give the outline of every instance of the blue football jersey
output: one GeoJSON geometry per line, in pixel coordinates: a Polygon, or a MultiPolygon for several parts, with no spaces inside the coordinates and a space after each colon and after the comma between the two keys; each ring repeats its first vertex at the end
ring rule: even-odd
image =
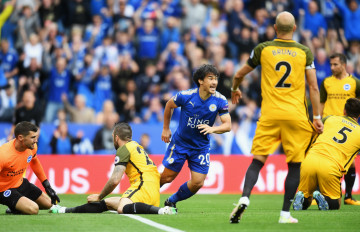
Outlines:
{"type": "Polygon", "coordinates": [[[221,115],[220,116],[228,113],[228,104],[227,100],[223,95],[216,91],[216,93],[212,95],[207,99],[205,101],[200,98],[198,88],[195,88],[180,92],[174,97],[174,101],[177,106],[182,108],[181,109],[180,117],[179,121],[179,125],[172,139],[175,144],[184,147],[197,150],[207,148],[210,146],[210,141],[209,134],[207,135],[201,134],[199,128],[198,130],[197,125],[202,124],[206,124],[210,126],[214,124],[217,114],[221,115]]]}

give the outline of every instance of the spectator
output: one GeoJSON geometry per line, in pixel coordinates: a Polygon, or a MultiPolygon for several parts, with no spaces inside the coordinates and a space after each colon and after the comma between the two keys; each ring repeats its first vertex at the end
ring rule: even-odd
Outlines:
{"type": "Polygon", "coordinates": [[[182,2],[184,14],[184,17],[182,23],[183,31],[186,31],[190,29],[194,26],[201,27],[204,25],[206,14],[206,7],[198,0],[183,0],[182,2]]]}
{"type": "Polygon", "coordinates": [[[160,39],[160,51],[164,51],[167,47],[170,42],[176,42],[180,43],[181,38],[179,25],[179,21],[174,17],[171,16],[166,19],[166,23],[164,27],[161,32],[160,39]]]}
{"type": "Polygon", "coordinates": [[[84,40],[89,43],[89,47],[95,48],[101,44],[104,38],[105,38],[109,35],[107,35],[109,28],[109,22],[104,21],[102,17],[99,15],[94,15],[93,18],[93,23],[87,26],[86,29],[84,37],[85,38],[84,40]]]}
{"type": "Polygon", "coordinates": [[[42,117],[43,113],[39,105],[40,104],[36,104],[36,98],[34,92],[33,92],[29,90],[25,91],[22,97],[22,101],[19,103],[15,109],[15,112],[12,121],[12,126],[9,133],[8,140],[10,140],[13,138],[13,134],[16,123],[17,124],[22,121],[25,121],[30,122],[34,124],[39,127],[42,117]]]}
{"type": "Polygon", "coordinates": [[[76,144],[80,143],[83,136],[83,132],[79,131],[77,134],[76,138],[70,135],[68,131],[68,124],[64,121],[60,121],[60,122],[58,126],[55,130],[53,134],[52,138],[50,142],[51,150],[52,154],[74,154],[73,146],[76,144]]]}
{"type": "Polygon", "coordinates": [[[46,27],[48,24],[53,23],[60,23],[61,13],[61,11],[60,0],[43,0],[41,5],[39,9],[39,14],[40,22],[42,27],[46,27]]]}
{"type": "Polygon", "coordinates": [[[96,154],[104,154],[109,153],[113,154],[115,152],[114,148],[113,139],[112,131],[113,133],[113,127],[116,122],[116,118],[113,114],[109,114],[104,117],[104,121],[103,125],[96,133],[95,137],[93,141],[94,150],[96,154]]]}
{"type": "Polygon", "coordinates": [[[23,71],[20,75],[18,85],[19,96],[22,96],[24,90],[30,90],[35,93],[37,97],[41,98],[44,96],[42,90],[38,91],[40,89],[41,85],[45,80],[46,76],[42,70],[40,64],[37,63],[37,59],[35,58],[31,58],[29,66],[23,70],[23,71]]]}
{"type": "Polygon", "coordinates": [[[12,13],[13,12],[16,1],[17,0],[12,0],[8,2],[5,5],[3,10],[0,15],[0,39],[2,39],[1,34],[1,30],[5,22],[10,16],[12,13]]]}
{"type": "MultiPolygon", "coordinates": [[[[35,35],[39,34],[41,26],[38,14],[30,5],[26,4],[14,13],[13,17],[11,17],[11,21],[15,23],[17,23],[17,34],[16,38],[17,38],[15,46],[18,49],[22,50],[25,44],[28,42],[30,35],[34,34],[35,35]]],[[[33,46],[35,46],[38,41],[34,44],[30,41],[33,46]]]]}
{"type": "Polygon", "coordinates": [[[326,53],[325,49],[321,48],[317,50],[316,55],[314,62],[316,69],[316,73],[318,84],[318,86],[321,86],[321,84],[326,77],[331,76],[331,72],[329,60],[326,53]]]}
{"type": "Polygon", "coordinates": [[[135,24],[133,16],[134,14],[134,10],[133,6],[127,3],[127,0],[118,0],[118,1],[117,5],[115,2],[117,1],[114,1],[114,7],[113,6],[114,12],[113,20],[114,24],[114,28],[117,30],[128,33],[130,37],[133,37],[135,32],[135,24]]]}
{"type": "Polygon", "coordinates": [[[4,89],[0,90],[0,122],[12,122],[12,120],[14,113],[17,100],[17,93],[15,87],[15,81],[12,79],[10,79],[7,86],[4,89]]]}
{"type": "Polygon", "coordinates": [[[128,54],[133,58],[135,58],[135,48],[133,44],[130,39],[130,33],[122,31],[117,31],[116,34],[116,44],[118,52],[120,56],[128,55],[128,54]]]}
{"type": "Polygon", "coordinates": [[[69,93],[70,87],[70,72],[66,68],[66,58],[61,57],[56,60],[56,66],[52,69],[49,80],[48,99],[45,116],[45,122],[54,122],[56,113],[59,109],[63,108],[63,104],[61,99],[62,93],[69,93]]]}
{"type": "Polygon", "coordinates": [[[112,87],[110,72],[109,67],[105,65],[103,65],[100,70],[100,72],[95,83],[95,88],[94,95],[96,100],[94,104],[95,113],[101,111],[103,105],[103,101],[108,100],[113,98],[112,87]]]}
{"type": "Polygon", "coordinates": [[[106,100],[105,102],[104,100],[102,111],[99,112],[96,116],[96,123],[99,124],[104,124],[105,122],[105,118],[110,116],[114,117],[114,119],[117,123],[119,120],[119,116],[115,109],[114,103],[110,100],[106,100]]]}
{"type": "Polygon", "coordinates": [[[143,148],[147,154],[152,154],[151,150],[149,148],[151,142],[150,135],[147,133],[143,133],[142,135],[141,133],[140,140],[140,144],[143,148]]]}
{"type": "Polygon", "coordinates": [[[164,71],[165,75],[172,71],[173,69],[177,67],[182,68],[186,68],[188,63],[187,64],[187,59],[181,54],[180,49],[180,44],[177,42],[170,42],[165,50],[161,53],[158,66],[159,70],[160,71],[164,71]]]}
{"type": "Polygon", "coordinates": [[[138,49],[137,47],[139,63],[140,67],[144,67],[144,66],[148,61],[152,61],[154,62],[158,55],[159,37],[159,32],[155,25],[154,21],[150,19],[147,19],[143,22],[142,26],[137,29],[137,33],[138,49]]]}
{"type": "Polygon", "coordinates": [[[112,44],[113,42],[111,37],[108,36],[103,39],[102,44],[95,49],[94,54],[94,62],[97,62],[99,65],[104,66],[108,66],[112,71],[114,70],[118,70],[119,62],[118,56],[119,56],[117,48],[112,44]]]}
{"type": "Polygon", "coordinates": [[[318,9],[319,9],[318,5],[316,1],[313,0],[308,3],[308,9],[304,11],[306,12],[304,16],[304,23],[303,27],[301,31],[302,36],[307,39],[311,36],[311,38],[316,37],[324,38],[326,34],[327,26],[324,16],[320,13],[318,9]]]}
{"type": "Polygon", "coordinates": [[[29,40],[29,42],[26,42],[24,49],[25,57],[23,66],[26,68],[30,65],[30,61],[32,58],[36,58],[37,64],[39,64],[41,67],[42,61],[43,48],[39,40],[39,37],[35,34],[31,34],[29,40]]]}
{"type": "Polygon", "coordinates": [[[64,94],[62,96],[62,100],[64,104],[65,110],[70,116],[70,121],[76,123],[95,123],[95,114],[93,109],[88,107],[86,107],[86,99],[83,95],[79,94],[76,95],[74,101],[74,106],[72,106],[68,101],[67,96],[68,95],[64,94]]]}
{"type": "Polygon", "coordinates": [[[163,120],[163,113],[164,109],[162,105],[161,104],[160,96],[155,96],[150,99],[149,105],[147,108],[143,108],[143,118],[144,122],[146,122],[150,124],[154,124],[161,123],[163,120]]]}
{"type": "Polygon", "coordinates": [[[141,102],[142,104],[140,92],[135,88],[137,88],[134,80],[128,80],[126,84],[126,88],[124,92],[120,93],[116,96],[118,96],[116,107],[117,105],[117,111],[120,115],[121,116],[121,120],[127,122],[140,122],[141,120],[139,116],[141,109],[141,102]]]}
{"type": "Polygon", "coordinates": [[[19,58],[17,53],[15,49],[11,48],[10,45],[9,41],[7,39],[3,39],[1,40],[0,49],[0,64],[5,74],[6,79],[10,79],[16,77],[19,71],[17,65],[19,58]]]}
{"type": "Polygon", "coordinates": [[[360,8],[357,1],[355,0],[349,0],[348,2],[348,6],[347,6],[338,0],[332,0],[340,12],[340,13],[343,18],[343,25],[345,33],[345,37],[348,41],[357,40],[355,41],[360,41],[360,23],[359,25],[360,17],[360,8]]]}
{"type": "Polygon", "coordinates": [[[75,26],[79,26],[83,30],[87,24],[91,23],[91,12],[89,2],[85,0],[75,0],[70,1],[65,1],[63,2],[64,6],[63,5],[65,11],[63,15],[67,15],[64,18],[64,26],[68,29],[70,29],[75,26]]]}
{"type": "Polygon", "coordinates": [[[141,95],[148,91],[149,86],[153,84],[160,84],[161,80],[160,76],[157,73],[157,69],[155,65],[152,63],[150,62],[146,64],[144,74],[140,74],[140,75],[136,77],[136,85],[138,90],[140,91],[141,95]]]}

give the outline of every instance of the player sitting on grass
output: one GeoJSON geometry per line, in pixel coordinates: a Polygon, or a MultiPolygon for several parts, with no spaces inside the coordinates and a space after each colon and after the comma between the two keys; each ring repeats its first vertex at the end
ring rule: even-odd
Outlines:
{"type": "Polygon", "coordinates": [[[77,207],[70,208],[55,206],[50,209],[49,213],[100,213],[109,210],[115,210],[120,214],[177,214],[177,209],[172,207],[159,208],[160,200],[160,175],[155,165],[141,146],[136,142],[132,140],[132,130],[129,124],[125,123],[119,123],[114,126],[113,134],[114,146],[117,151],[115,159],[115,167],[111,176],[100,194],[93,194],[87,197],[88,203],[77,207]],[[103,200],[103,198],[110,194],[121,181],[124,171],[128,177],[131,185],[121,197],[111,197],[103,200]]]}
{"type": "Polygon", "coordinates": [[[306,157],[301,166],[299,190],[295,196],[293,206],[294,210],[304,210],[309,207],[314,197],[320,210],[332,210],[339,209],[341,204],[341,184],[340,179],[346,173],[360,149],[360,126],[357,122],[360,114],[360,100],[355,98],[351,98],[346,101],[344,112],[344,116],[329,116],[323,119],[324,123],[324,129],[323,134],[319,135],[315,142],[310,149],[306,157]],[[319,186],[320,191],[315,191],[317,186],[319,186]]]}
{"type": "Polygon", "coordinates": [[[52,205],[60,201],[60,200],[56,193],[51,187],[36,153],[37,149],[38,127],[30,122],[24,121],[17,124],[14,131],[15,137],[16,138],[0,146],[0,203],[8,206],[7,213],[24,214],[38,214],[39,209],[49,209],[52,205]],[[50,198],[36,186],[28,181],[23,175],[29,164],[34,172],[41,182],[50,198]]]}

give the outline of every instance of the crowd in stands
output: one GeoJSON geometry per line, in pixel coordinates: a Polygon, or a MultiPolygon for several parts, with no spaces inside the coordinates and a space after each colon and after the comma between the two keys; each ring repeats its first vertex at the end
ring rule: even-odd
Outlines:
{"type": "MultiPolygon", "coordinates": [[[[230,89],[233,75],[238,68],[246,62],[252,50],[258,43],[276,38],[273,26],[277,14],[285,10],[291,12],[296,18],[298,28],[295,34],[295,40],[309,47],[315,56],[315,62],[319,86],[324,78],[331,75],[329,56],[336,52],[344,53],[348,58],[348,72],[357,77],[360,76],[360,10],[358,0],[141,0],[12,0],[2,2],[0,20],[1,33],[0,54],[0,121],[15,123],[22,120],[31,120],[38,125],[43,122],[57,124],[58,130],[54,139],[60,136],[67,129],[61,124],[62,118],[68,122],[104,124],[104,129],[101,133],[107,134],[107,121],[124,121],[136,123],[162,123],[164,104],[178,91],[187,89],[195,86],[191,79],[193,71],[202,64],[210,63],[216,66],[220,72],[218,91],[230,99],[230,89]]],[[[250,133],[249,125],[258,119],[261,99],[260,72],[255,71],[242,83],[243,99],[239,106],[230,106],[234,130],[227,135],[230,139],[218,138],[214,140],[216,145],[236,139],[236,134],[242,133],[242,127],[250,133]]]]}

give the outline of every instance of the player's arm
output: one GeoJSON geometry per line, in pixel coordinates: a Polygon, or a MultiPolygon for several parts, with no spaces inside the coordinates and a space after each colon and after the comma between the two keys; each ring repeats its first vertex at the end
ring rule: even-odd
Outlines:
{"type": "Polygon", "coordinates": [[[60,200],[55,191],[51,186],[46,176],[42,166],[39,160],[35,154],[33,158],[30,163],[30,166],[38,178],[41,182],[46,192],[51,199],[51,203],[54,204],[56,204],[61,201],[60,200]]]}
{"type": "MultiPolygon", "coordinates": [[[[118,184],[119,184],[124,173],[126,169],[126,166],[122,165],[116,165],[111,176],[105,185],[103,189],[99,195],[98,194],[99,201],[101,200],[113,191],[118,184]]],[[[90,202],[89,199],[88,197],[88,201],[90,202]]]]}
{"type": "Polygon", "coordinates": [[[242,94],[239,88],[240,85],[246,75],[254,69],[249,65],[246,63],[236,72],[233,78],[233,80],[231,94],[232,103],[235,104],[239,103],[239,99],[242,98],[242,94]]]}
{"type": "Polygon", "coordinates": [[[229,132],[231,129],[231,118],[229,113],[228,113],[220,116],[221,124],[218,126],[212,126],[212,127],[206,124],[200,124],[197,126],[200,131],[200,133],[203,133],[204,135],[213,133],[217,134],[221,134],[227,132],[229,132]]]}
{"type": "Polygon", "coordinates": [[[173,109],[178,107],[174,101],[174,97],[172,97],[166,104],[164,112],[164,116],[163,129],[161,137],[162,141],[166,142],[164,143],[169,143],[170,141],[171,135],[171,131],[169,127],[171,118],[172,117],[173,109]]]}
{"type": "Polygon", "coordinates": [[[321,120],[320,111],[321,110],[320,105],[320,97],[316,76],[316,70],[313,68],[309,69],[306,69],[305,72],[307,81],[309,88],[310,99],[312,104],[314,117],[313,122],[315,129],[317,133],[322,133],[323,129],[323,124],[321,120]]]}

